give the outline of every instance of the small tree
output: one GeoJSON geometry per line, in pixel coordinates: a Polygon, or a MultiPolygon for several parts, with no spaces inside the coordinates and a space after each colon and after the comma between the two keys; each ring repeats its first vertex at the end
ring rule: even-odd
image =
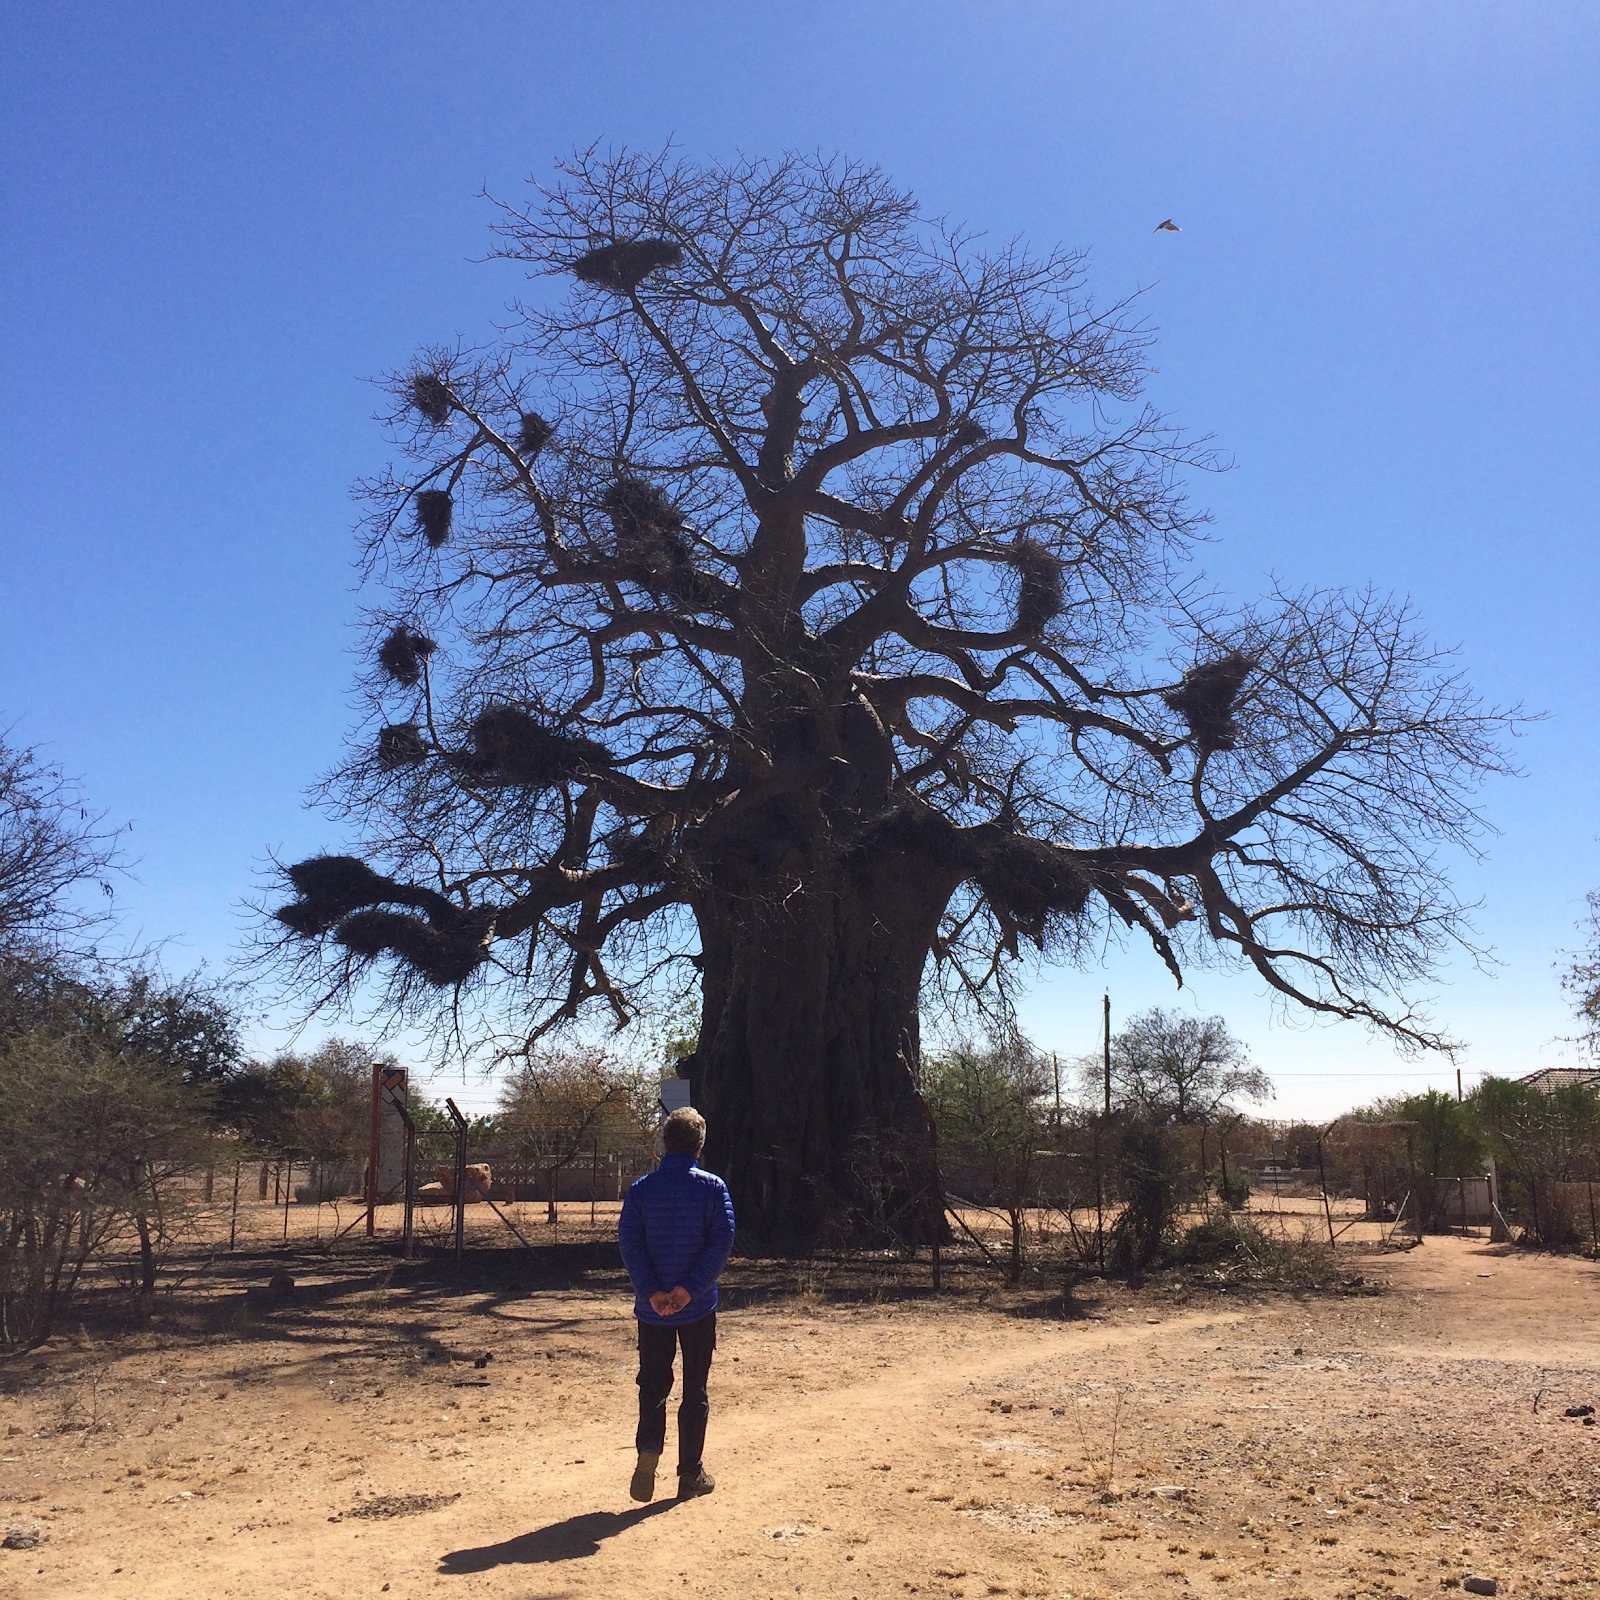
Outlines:
{"type": "Polygon", "coordinates": [[[1587,897],[1588,913],[1584,924],[1585,946],[1573,959],[1564,977],[1564,986],[1572,999],[1581,1029],[1581,1042],[1592,1056],[1600,1057],[1600,891],[1593,891],[1587,897]]]}
{"type": "Polygon", "coordinates": [[[30,1348],[46,1340],[71,1301],[88,1263],[130,1237],[138,1242],[140,1301],[145,1305],[154,1289],[159,1247],[169,1238],[173,1189],[204,1163],[209,1146],[202,1106],[191,1088],[158,1061],[109,1047],[104,1040],[81,1028],[42,1026],[0,1041],[0,1237],[0,1346],[30,1348]]]}
{"type": "MultiPolygon", "coordinates": [[[[1272,1095],[1271,1079],[1250,1061],[1246,1047],[1230,1033],[1223,1018],[1216,1016],[1201,1019],[1156,1007],[1135,1016],[1111,1041],[1112,1096],[1114,1105],[1155,1124],[1210,1125],[1235,1108],[1230,1103],[1239,1100],[1259,1102],[1272,1095]]],[[[1093,1076],[1100,1070],[1097,1061],[1085,1069],[1093,1076]]]]}
{"type": "Polygon", "coordinates": [[[1558,1185],[1596,1177],[1596,1152],[1600,1139],[1600,1099],[1585,1085],[1567,1085],[1548,1094],[1515,1080],[1489,1077],[1475,1089],[1467,1104],[1475,1125],[1496,1161],[1507,1204],[1523,1223],[1527,1236],[1553,1248],[1571,1248],[1577,1241],[1577,1222],[1558,1185]]]}
{"type": "Polygon", "coordinates": [[[1380,1102],[1376,1114],[1383,1120],[1414,1125],[1412,1152],[1421,1181],[1414,1199],[1420,1224],[1427,1231],[1447,1231],[1450,1209],[1440,1193],[1441,1182],[1481,1172],[1485,1141],[1470,1106],[1458,1102],[1454,1096],[1438,1089],[1380,1102]]]}
{"type": "Polygon", "coordinates": [[[1010,1231],[1010,1273],[1013,1283],[1021,1279],[1026,1213],[1036,1202],[1034,1167],[1040,1144],[1047,1136],[1042,1099],[1052,1087],[1052,1075],[1039,1054],[1019,1039],[982,1048],[966,1042],[925,1062],[922,1075],[922,1094],[935,1127],[943,1160],[975,1166],[981,1176],[989,1199],[1006,1214],[1010,1231]]]}
{"type": "Polygon", "coordinates": [[[1140,1116],[1124,1121],[1118,1132],[1116,1170],[1124,1205],[1111,1231],[1111,1265],[1121,1270],[1139,1271],[1156,1263],[1173,1240],[1182,1196],[1182,1173],[1171,1128],[1140,1116]]]}
{"type": "Polygon", "coordinates": [[[550,1052],[530,1060],[503,1088],[499,1099],[500,1125],[522,1157],[537,1167],[547,1185],[547,1222],[558,1221],[557,1186],[559,1173],[586,1153],[603,1149],[610,1153],[647,1144],[653,1127],[654,1096],[642,1075],[599,1050],[550,1052]]]}
{"type": "Polygon", "coordinates": [[[240,1148],[267,1160],[314,1163],[359,1163],[367,1153],[370,1125],[370,1096],[375,1054],[363,1044],[333,1038],[306,1056],[284,1053],[267,1062],[244,1066],[219,1085],[215,1095],[216,1118],[235,1132],[240,1148]]]}
{"type": "Polygon", "coordinates": [[[119,832],[105,828],[102,814],[90,811],[72,780],[30,750],[13,746],[0,735],[0,958],[57,959],[82,952],[86,942],[111,921],[112,879],[120,867],[119,832]]]}

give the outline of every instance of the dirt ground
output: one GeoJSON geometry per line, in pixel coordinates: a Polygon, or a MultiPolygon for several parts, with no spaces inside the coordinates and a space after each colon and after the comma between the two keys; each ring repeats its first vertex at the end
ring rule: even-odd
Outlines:
{"type": "Polygon", "coordinates": [[[760,1264],[736,1270],[720,1324],[707,1461],[719,1487],[703,1500],[632,1505],[633,1323],[610,1252],[580,1237],[531,1257],[519,1248],[401,1264],[355,1242],[348,1255],[267,1254],[276,1214],[248,1218],[249,1249],[199,1265],[152,1327],[111,1342],[81,1333],[0,1369],[0,1518],[36,1546],[0,1549],[0,1595],[118,1600],[463,1596],[934,1596],[1422,1596],[1493,1576],[1502,1595],[1600,1594],[1600,1428],[1563,1412],[1600,1402],[1600,1267],[1454,1237],[1381,1256],[1353,1229],[1340,1245],[1347,1282],[1334,1294],[1244,1293],[1153,1276],[1141,1289],[1093,1280],[1064,1301],[1058,1284],[1006,1296],[953,1269],[940,1296],[906,1287],[844,1295],[819,1272],[760,1264]],[[285,1300],[263,1292],[276,1265],[297,1279],[285,1300]]]}

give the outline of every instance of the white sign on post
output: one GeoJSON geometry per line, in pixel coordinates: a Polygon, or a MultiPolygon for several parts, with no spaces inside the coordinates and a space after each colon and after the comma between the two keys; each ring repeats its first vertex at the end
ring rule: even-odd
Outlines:
{"type": "Polygon", "coordinates": [[[379,1203],[385,1203],[397,1197],[404,1181],[405,1125],[398,1108],[407,1105],[407,1075],[405,1069],[391,1064],[378,1067],[376,1198],[379,1203]]]}
{"type": "Polygon", "coordinates": [[[662,1079],[659,1085],[659,1105],[663,1122],[671,1112],[691,1106],[689,1079],[679,1078],[662,1079]]]}

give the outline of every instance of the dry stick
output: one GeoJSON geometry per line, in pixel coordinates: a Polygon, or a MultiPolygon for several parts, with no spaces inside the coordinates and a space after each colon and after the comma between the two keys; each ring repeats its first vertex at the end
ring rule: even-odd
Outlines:
{"type": "MultiPolygon", "coordinates": [[[[1003,1266],[965,1222],[953,1207],[946,1207],[947,1213],[978,1247],[987,1260],[999,1271],[1005,1271],[1003,1266]]],[[[980,1206],[975,1209],[985,1209],[980,1206]]]]}
{"type": "Polygon", "coordinates": [[[287,1162],[287,1172],[284,1185],[284,1198],[283,1241],[287,1242],[289,1222],[289,1209],[292,1198],[292,1188],[293,1160],[291,1156],[287,1162]]]}
{"type": "Polygon", "coordinates": [[[241,1165],[240,1161],[236,1160],[232,1189],[232,1199],[230,1219],[230,1232],[228,1248],[230,1252],[235,1249],[241,1165]]]}
{"type": "Polygon", "coordinates": [[[1387,1243],[1392,1242],[1394,1235],[1399,1229],[1404,1218],[1406,1205],[1409,1203],[1411,1192],[1408,1188],[1397,1210],[1395,1219],[1388,1232],[1383,1238],[1382,1242],[1387,1243]]]}
{"type": "Polygon", "coordinates": [[[1326,1182],[1323,1145],[1323,1138],[1319,1136],[1317,1146],[1319,1180],[1329,1235],[1330,1248],[1336,1247],[1336,1236],[1333,1224],[1326,1182]]]}
{"type": "Polygon", "coordinates": [[[482,1198],[528,1250],[533,1251],[534,1247],[531,1244],[510,1219],[486,1193],[482,1198]]]}
{"type": "Polygon", "coordinates": [[[446,1107],[454,1123],[455,1149],[453,1168],[455,1182],[454,1205],[454,1250],[455,1260],[458,1265],[464,1260],[465,1198],[467,1122],[451,1097],[446,1097],[446,1107]]]}

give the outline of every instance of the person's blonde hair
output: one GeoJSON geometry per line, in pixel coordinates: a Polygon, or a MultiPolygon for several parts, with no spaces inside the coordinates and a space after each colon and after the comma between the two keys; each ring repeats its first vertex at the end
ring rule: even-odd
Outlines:
{"type": "Polygon", "coordinates": [[[706,1135],[706,1122],[700,1112],[692,1107],[682,1107],[671,1112],[663,1123],[661,1133],[665,1152],[697,1155],[703,1147],[706,1135]]]}

